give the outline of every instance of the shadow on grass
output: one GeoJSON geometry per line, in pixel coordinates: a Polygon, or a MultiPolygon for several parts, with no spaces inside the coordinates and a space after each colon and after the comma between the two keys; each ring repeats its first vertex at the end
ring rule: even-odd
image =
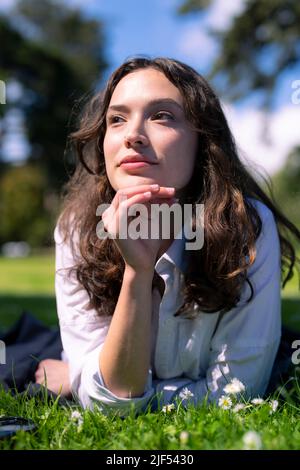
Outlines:
{"type": "MultiPolygon", "coordinates": [[[[56,305],[55,296],[40,295],[22,295],[0,294],[0,329],[5,329],[14,324],[21,314],[23,310],[29,311],[40,320],[48,326],[54,326],[58,325],[58,321],[56,311],[56,305]]],[[[283,323],[288,327],[300,331],[300,297],[286,297],[282,299],[282,313],[283,323]]]]}
{"type": "Polygon", "coordinates": [[[287,297],[282,299],[282,314],[283,324],[288,327],[292,329],[300,332],[300,297],[287,297]]]}
{"type": "Polygon", "coordinates": [[[46,326],[54,326],[58,325],[58,321],[56,311],[56,303],[55,296],[40,295],[22,295],[0,294],[0,330],[5,330],[15,323],[21,315],[23,310],[29,311],[37,318],[43,322],[46,326]]]}

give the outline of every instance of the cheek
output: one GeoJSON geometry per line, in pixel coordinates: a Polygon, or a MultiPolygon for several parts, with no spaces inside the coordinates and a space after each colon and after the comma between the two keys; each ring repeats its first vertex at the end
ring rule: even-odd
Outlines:
{"type": "Polygon", "coordinates": [[[116,156],[118,151],[118,144],[116,138],[111,136],[110,134],[106,134],[103,141],[103,148],[105,163],[107,168],[110,168],[116,160],[116,156]]]}
{"type": "Polygon", "coordinates": [[[104,136],[103,147],[104,155],[108,157],[109,156],[110,156],[113,151],[114,145],[113,146],[113,141],[110,136],[110,135],[106,133],[105,138],[104,136]]]}
{"type": "Polygon", "coordinates": [[[170,138],[168,142],[165,142],[164,151],[168,165],[172,165],[172,166],[178,173],[182,171],[185,175],[191,173],[193,169],[195,161],[196,156],[197,144],[197,140],[194,134],[188,135],[184,133],[182,135],[181,133],[171,140],[170,138]]]}

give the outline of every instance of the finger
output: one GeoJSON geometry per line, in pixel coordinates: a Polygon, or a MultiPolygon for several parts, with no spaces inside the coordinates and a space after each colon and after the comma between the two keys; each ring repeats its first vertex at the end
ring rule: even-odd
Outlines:
{"type": "MultiPolygon", "coordinates": [[[[175,190],[174,188],[162,187],[158,193],[157,191],[154,195],[150,190],[145,192],[136,194],[119,202],[118,208],[110,207],[102,214],[102,218],[104,229],[114,237],[116,237],[120,230],[121,221],[128,217],[127,212],[129,208],[135,204],[144,204],[149,211],[151,204],[155,201],[160,204],[164,202],[170,205],[178,201],[172,196],[175,190]]],[[[143,187],[140,184],[139,188],[143,187]]]]}
{"type": "Polygon", "coordinates": [[[48,360],[46,359],[41,361],[40,361],[38,366],[39,368],[43,368],[43,367],[47,366],[48,362],[48,360]]]}
{"type": "Polygon", "coordinates": [[[44,377],[44,376],[46,372],[44,368],[40,368],[36,370],[35,375],[37,377],[44,377]]]}
{"type": "Polygon", "coordinates": [[[146,202],[150,199],[152,195],[151,190],[134,196],[121,202],[120,202],[119,206],[117,210],[107,210],[105,216],[103,220],[103,224],[106,231],[111,234],[115,239],[120,231],[120,227],[124,218],[128,218],[128,208],[132,205],[137,204],[141,204],[146,202]]]}
{"type": "Polygon", "coordinates": [[[39,374],[35,375],[35,381],[38,383],[43,383],[45,379],[45,377],[39,374]]]}
{"type": "Polygon", "coordinates": [[[117,192],[111,204],[112,207],[116,210],[121,202],[135,195],[144,193],[145,192],[149,191],[154,192],[158,192],[160,188],[160,186],[156,184],[150,184],[144,185],[146,184],[142,185],[137,185],[130,187],[124,188],[118,191],[117,192]]]}
{"type": "Polygon", "coordinates": [[[39,375],[39,377],[42,373],[42,368],[38,367],[35,372],[35,376],[39,375]]]}
{"type": "Polygon", "coordinates": [[[148,185],[139,185],[126,188],[122,189],[117,192],[112,204],[115,210],[118,208],[119,204],[125,200],[130,198],[135,195],[150,191],[155,194],[159,197],[169,197],[175,194],[175,187],[166,187],[160,186],[156,184],[150,184],[148,185]]]}

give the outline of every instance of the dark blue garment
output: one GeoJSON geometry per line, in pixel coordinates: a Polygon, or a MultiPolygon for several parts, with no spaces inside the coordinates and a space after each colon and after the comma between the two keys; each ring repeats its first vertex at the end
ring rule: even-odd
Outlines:
{"type": "Polygon", "coordinates": [[[288,380],[295,377],[296,365],[292,363],[292,356],[295,351],[292,347],[293,342],[300,339],[300,333],[292,330],[282,325],[282,334],[280,343],[277,354],[275,359],[270,378],[268,387],[266,391],[265,396],[273,393],[277,388],[282,386],[286,384],[286,388],[289,389],[293,384],[288,380]]]}
{"type": "MultiPolygon", "coordinates": [[[[34,315],[27,311],[23,311],[22,315],[12,327],[5,333],[0,335],[0,340],[4,341],[6,353],[6,364],[0,364],[0,383],[5,389],[9,390],[13,393],[21,393],[26,390],[28,396],[38,395],[45,396],[45,387],[35,383],[35,377],[34,375],[40,361],[47,359],[61,359],[62,346],[59,328],[49,328],[39,321],[34,315]]],[[[48,397],[56,397],[57,395],[47,389],[48,397]]],[[[68,401],[62,397],[62,402],[68,401]]]]}

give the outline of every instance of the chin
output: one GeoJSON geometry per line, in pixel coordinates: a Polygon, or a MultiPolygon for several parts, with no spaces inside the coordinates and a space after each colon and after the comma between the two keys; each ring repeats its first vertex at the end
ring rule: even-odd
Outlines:
{"type": "Polygon", "coordinates": [[[118,185],[118,189],[121,189],[132,186],[136,186],[146,184],[154,184],[154,183],[162,185],[156,178],[147,177],[143,176],[131,175],[133,176],[129,175],[126,177],[122,178],[118,185]]]}

